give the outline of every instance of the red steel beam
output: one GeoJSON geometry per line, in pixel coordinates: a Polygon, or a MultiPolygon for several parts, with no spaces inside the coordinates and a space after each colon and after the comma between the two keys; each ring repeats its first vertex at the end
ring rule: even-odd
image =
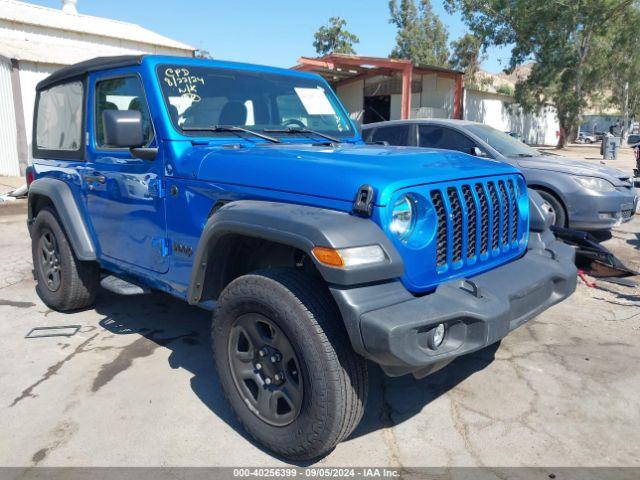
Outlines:
{"type": "Polygon", "coordinates": [[[406,64],[402,71],[402,85],[401,108],[401,119],[404,120],[409,119],[411,110],[411,101],[412,81],[413,65],[410,63],[406,64]]]}

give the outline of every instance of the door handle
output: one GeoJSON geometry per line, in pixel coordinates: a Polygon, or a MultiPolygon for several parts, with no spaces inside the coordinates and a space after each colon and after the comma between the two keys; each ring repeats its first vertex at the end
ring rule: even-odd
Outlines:
{"type": "Polygon", "coordinates": [[[106,177],[97,173],[93,173],[95,174],[87,175],[83,175],[83,178],[89,183],[98,183],[102,184],[106,183],[106,177]]]}

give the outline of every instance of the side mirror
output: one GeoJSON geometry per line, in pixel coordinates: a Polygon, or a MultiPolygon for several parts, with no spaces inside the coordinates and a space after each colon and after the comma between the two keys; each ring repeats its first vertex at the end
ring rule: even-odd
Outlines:
{"type": "Polygon", "coordinates": [[[144,145],[144,136],[141,112],[134,110],[104,110],[102,114],[103,116],[103,123],[105,144],[110,147],[119,148],[136,148],[144,145]]]}
{"type": "Polygon", "coordinates": [[[473,146],[470,150],[470,154],[477,157],[486,157],[485,153],[478,147],[477,146],[473,146]]]}

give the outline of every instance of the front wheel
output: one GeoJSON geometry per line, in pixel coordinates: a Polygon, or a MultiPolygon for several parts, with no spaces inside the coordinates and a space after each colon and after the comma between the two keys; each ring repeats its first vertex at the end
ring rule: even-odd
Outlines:
{"type": "Polygon", "coordinates": [[[327,453],[352,432],[362,417],[368,389],[366,362],[353,352],[336,306],[324,284],[293,269],[268,269],[240,277],[229,284],[220,296],[213,323],[213,350],[216,369],[225,395],[240,421],[253,437],[275,453],[291,459],[306,460],[316,458],[327,453]]]}
{"type": "Polygon", "coordinates": [[[554,195],[544,190],[535,190],[550,206],[555,216],[554,226],[564,228],[567,224],[567,216],[566,211],[563,205],[559,199],[554,195]]]}

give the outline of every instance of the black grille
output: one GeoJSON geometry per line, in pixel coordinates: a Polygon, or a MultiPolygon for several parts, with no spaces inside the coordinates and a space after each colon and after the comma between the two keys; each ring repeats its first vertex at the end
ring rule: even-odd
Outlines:
{"type": "Polygon", "coordinates": [[[473,258],[476,254],[476,228],[477,218],[476,207],[471,188],[467,185],[462,185],[462,191],[467,211],[467,227],[468,245],[467,258],[473,258]]]}
{"type": "Polygon", "coordinates": [[[489,213],[487,201],[483,185],[479,183],[475,185],[476,192],[479,199],[480,208],[481,216],[481,232],[480,253],[485,255],[488,251],[488,243],[489,221],[489,213]]]}
{"type": "Polygon", "coordinates": [[[431,192],[431,199],[435,209],[437,217],[437,232],[436,243],[437,241],[436,250],[436,262],[437,266],[444,266],[447,262],[447,239],[448,231],[445,207],[441,193],[438,189],[431,192]]]}
{"type": "Polygon", "coordinates": [[[622,210],[621,215],[623,219],[628,219],[632,217],[634,213],[633,209],[625,209],[627,210],[622,210]]]}
{"type": "Polygon", "coordinates": [[[491,250],[506,251],[512,249],[521,234],[518,230],[519,217],[518,204],[518,185],[515,179],[501,179],[496,181],[476,182],[455,187],[441,187],[430,192],[430,197],[435,209],[437,220],[436,249],[436,263],[438,267],[446,266],[448,262],[457,263],[465,259],[474,259],[480,255],[484,256],[491,250]]]}
{"type": "Polygon", "coordinates": [[[493,219],[492,226],[492,239],[491,246],[492,250],[498,249],[499,241],[500,208],[496,190],[493,182],[490,182],[486,185],[488,186],[489,194],[491,199],[492,215],[493,219]]]}
{"type": "Polygon", "coordinates": [[[462,260],[463,225],[463,214],[456,188],[450,187],[447,191],[452,213],[453,233],[452,262],[458,262],[462,260]]]}

